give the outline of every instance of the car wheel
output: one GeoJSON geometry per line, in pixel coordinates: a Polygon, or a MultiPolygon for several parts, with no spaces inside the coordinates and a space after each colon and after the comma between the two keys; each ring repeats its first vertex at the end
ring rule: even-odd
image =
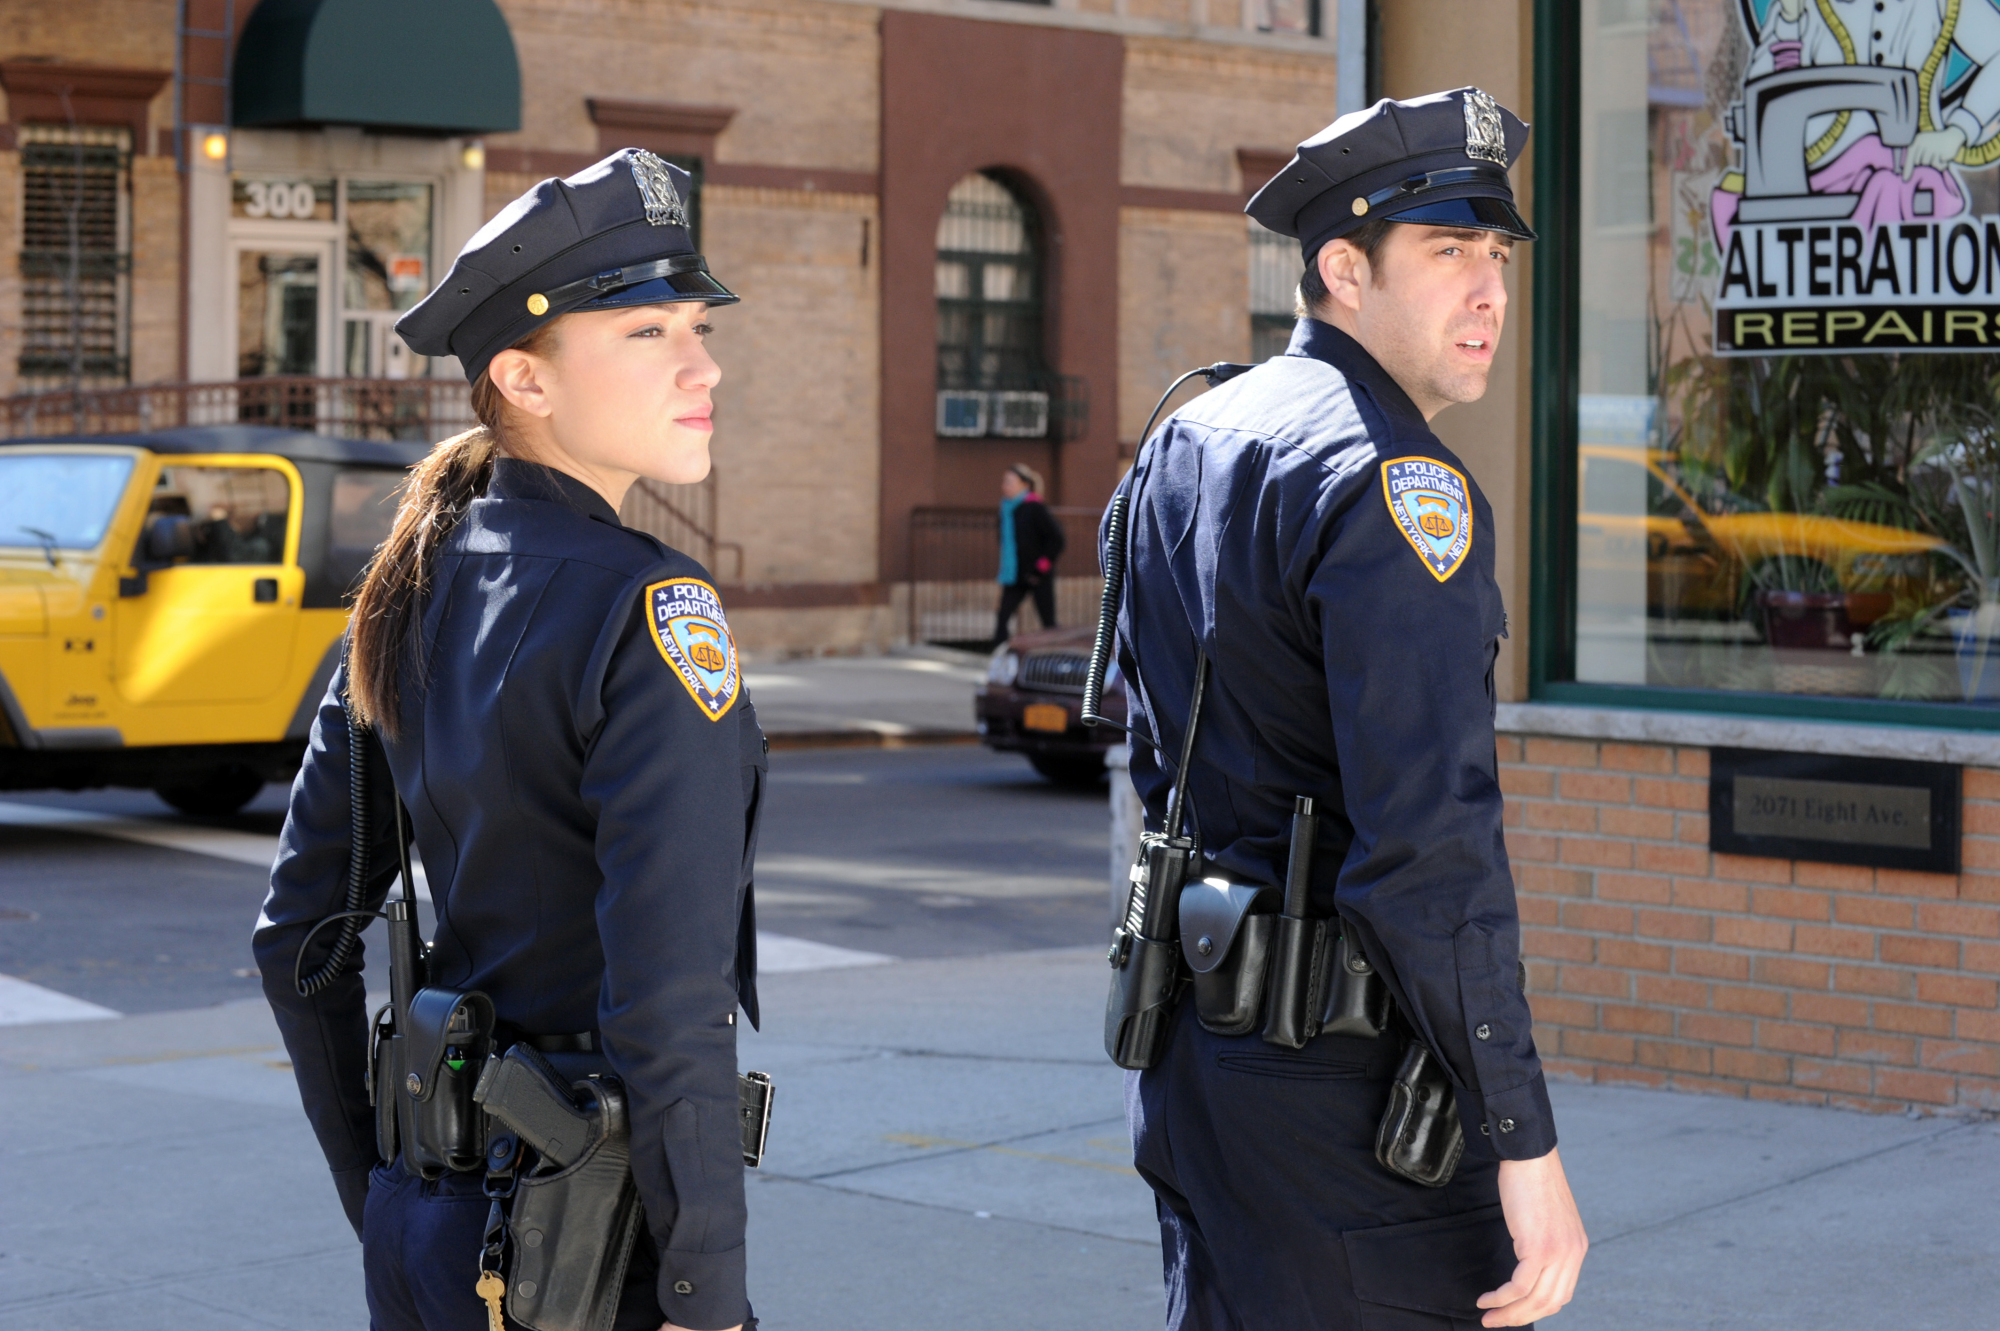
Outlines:
{"type": "Polygon", "coordinates": [[[261,776],[241,766],[229,765],[212,769],[197,780],[154,787],[155,793],[166,803],[183,813],[203,817],[222,817],[236,813],[259,794],[265,782],[261,776]]]}
{"type": "Polygon", "coordinates": [[[1087,789],[1101,783],[1106,771],[1105,762],[1101,754],[1084,755],[1029,755],[1030,763],[1039,774],[1054,784],[1068,788],[1087,789]]]}

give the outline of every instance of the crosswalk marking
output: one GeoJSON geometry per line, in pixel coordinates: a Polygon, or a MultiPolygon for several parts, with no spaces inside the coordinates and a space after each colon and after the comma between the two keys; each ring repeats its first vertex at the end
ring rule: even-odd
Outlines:
{"type": "Polygon", "coordinates": [[[116,1018],[122,1015],[113,1010],[75,998],[12,976],[0,975],[0,1026],[69,1021],[98,1020],[116,1018]]]}

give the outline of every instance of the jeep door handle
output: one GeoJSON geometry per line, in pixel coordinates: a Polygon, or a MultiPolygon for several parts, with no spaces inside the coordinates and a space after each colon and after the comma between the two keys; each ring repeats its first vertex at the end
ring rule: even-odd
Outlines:
{"type": "Polygon", "coordinates": [[[257,603],[275,603],[278,599],[278,580],[274,578],[258,578],[253,583],[253,600],[257,603]]]}

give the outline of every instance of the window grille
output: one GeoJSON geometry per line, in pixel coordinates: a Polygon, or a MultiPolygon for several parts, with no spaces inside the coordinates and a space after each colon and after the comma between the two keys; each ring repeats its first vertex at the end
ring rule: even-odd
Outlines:
{"type": "Polygon", "coordinates": [[[1318,37],[1324,35],[1322,15],[1323,0],[1253,0],[1253,14],[1255,25],[1259,31],[1318,37]]]}
{"type": "Polygon", "coordinates": [[[1297,285],[1302,269],[1297,240],[1269,231],[1251,219],[1249,226],[1249,301],[1252,361],[1257,363],[1283,353],[1288,345],[1296,322],[1295,307],[1297,285]]]}
{"type": "Polygon", "coordinates": [[[937,232],[936,291],[938,305],[937,428],[941,436],[1046,437],[1051,429],[1051,392],[1059,390],[1056,378],[1048,372],[1043,355],[1043,297],[1036,218],[1029,207],[1001,182],[980,173],[967,176],[951,189],[937,232]]]}
{"type": "Polygon", "coordinates": [[[130,382],[130,237],[129,130],[111,128],[31,125],[21,127],[20,148],[23,181],[21,350],[16,367],[25,387],[81,387],[130,382]]]}

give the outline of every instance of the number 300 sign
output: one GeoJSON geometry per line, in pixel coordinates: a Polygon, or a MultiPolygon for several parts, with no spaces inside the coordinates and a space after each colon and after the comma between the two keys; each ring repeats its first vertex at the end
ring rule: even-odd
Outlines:
{"type": "Polygon", "coordinates": [[[243,212],[248,217],[283,219],[287,218],[308,219],[313,217],[317,204],[316,192],[310,182],[250,181],[244,187],[247,198],[243,212]]]}

